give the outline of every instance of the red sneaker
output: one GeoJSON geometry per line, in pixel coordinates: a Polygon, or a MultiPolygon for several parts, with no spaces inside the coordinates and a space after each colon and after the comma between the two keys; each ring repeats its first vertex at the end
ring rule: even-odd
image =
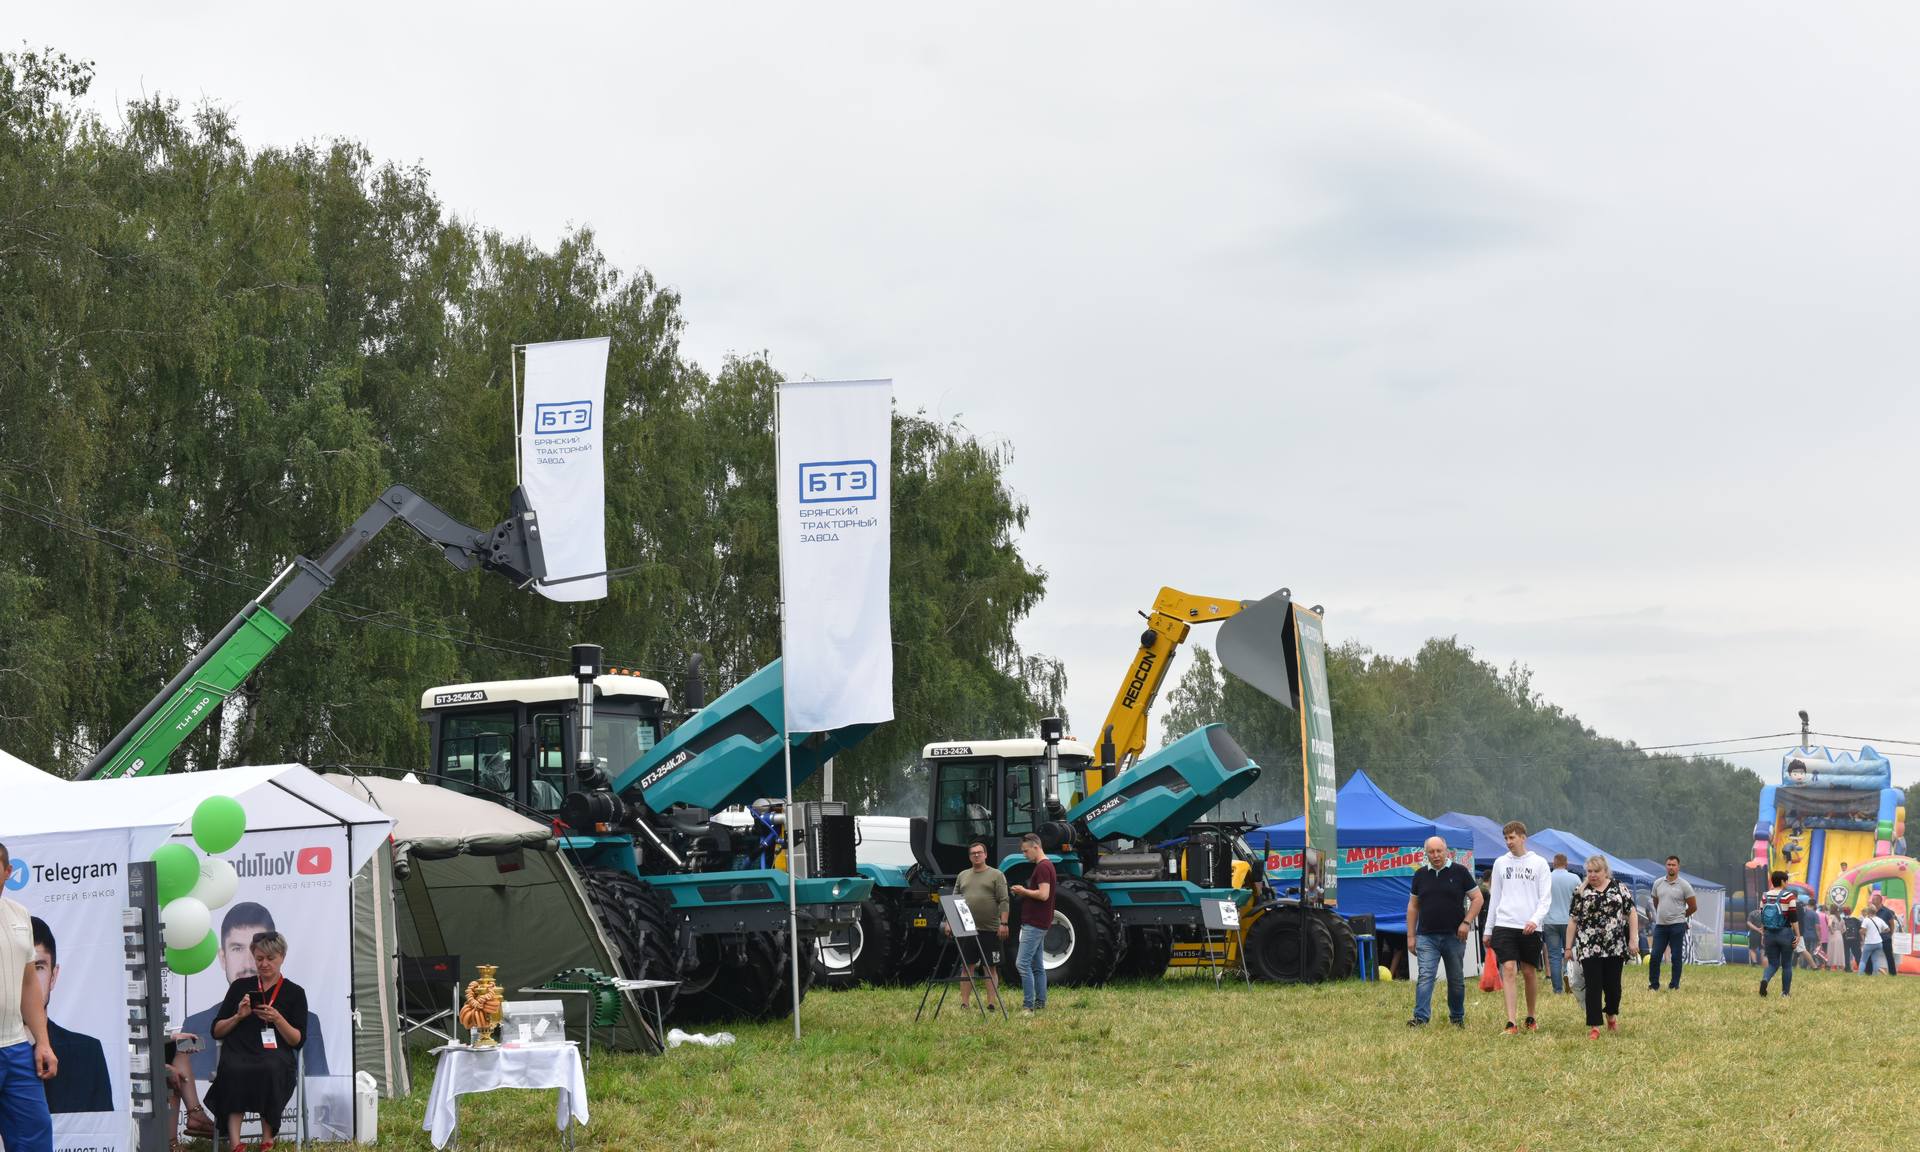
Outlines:
{"type": "Polygon", "coordinates": [[[1589,1030],[1589,1040],[1597,1040],[1600,1035],[1600,1029],[1596,1027],[1589,1030]]]}
{"type": "Polygon", "coordinates": [[[1609,1032],[1619,1032],[1619,1027],[1617,1019],[1608,1019],[1606,1027],[1609,1032]]]}

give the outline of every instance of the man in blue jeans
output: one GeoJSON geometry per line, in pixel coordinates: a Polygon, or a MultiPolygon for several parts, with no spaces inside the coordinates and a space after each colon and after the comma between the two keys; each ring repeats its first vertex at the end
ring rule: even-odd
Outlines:
{"type": "Polygon", "coordinates": [[[1549,907],[1542,927],[1548,962],[1551,987],[1555,993],[1571,993],[1570,981],[1566,979],[1565,964],[1565,936],[1570,914],[1570,901],[1582,881],[1568,870],[1568,860],[1564,853],[1557,853],[1552,859],[1552,871],[1549,877],[1551,892],[1549,907]]]}
{"type": "Polygon", "coordinates": [[[1476,922],[1484,897],[1469,871],[1453,861],[1443,840],[1436,835],[1425,842],[1426,863],[1415,872],[1407,913],[1408,928],[1415,941],[1418,975],[1414,1013],[1407,1026],[1420,1027],[1429,1023],[1433,989],[1438,968],[1443,962],[1447,973],[1449,1019],[1457,1027],[1464,1027],[1465,984],[1464,971],[1464,947],[1470,924],[1476,922]]]}
{"type": "MultiPolygon", "coordinates": [[[[45,993],[35,967],[31,917],[24,906],[0,895],[0,1144],[9,1152],[52,1152],[52,1123],[43,1082],[56,1077],[59,1064],[48,1037],[45,993]]],[[[0,879],[12,877],[12,863],[4,845],[0,845],[0,879]]]]}
{"type": "Polygon", "coordinates": [[[1690,882],[1680,876],[1680,858],[1670,854],[1665,861],[1666,874],[1655,881],[1652,894],[1653,927],[1649,968],[1649,991],[1659,991],[1663,956],[1671,954],[1670,990],[1677,989],[1681,978],[1683,950],[1691,918],[1697,910],[1697,898],[1690,882]]]}
{"type": "Polygon", "coordinates": [[[1038,835],[1027,833],[1022,840],[1022,852],[1033,867],[1025,885],[1009,885],[1009,892],[1021,900],[1019,912],[1020,928],[1016,965],[1022,979],[1023,1001],[1023,1017],[1031,1017],[1046,1005],[1046,976],[1043,949],[1046,934],[1053,924],[1056,901],[1057,878],[1055,868],[1044,852],[1038,835]]]}

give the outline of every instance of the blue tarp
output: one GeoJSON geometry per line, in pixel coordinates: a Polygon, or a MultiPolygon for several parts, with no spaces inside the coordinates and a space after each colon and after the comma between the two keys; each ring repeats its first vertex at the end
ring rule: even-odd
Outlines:
{"type": "MultiPolygon", "coordinates": [[[[1339,791],[1336,804],[1337,838],[1342,855],[1351,848],[1407,848],[1420,845],[1430,836],[1439,835],[1455,850],[1474,850],[1474,837],[1468,830],[1423,817],[1405,808],[1374,785],[1364,772],[1356,772],[1339,791]]],[[[1341,871],[1338,883],[1338,910],[1344,915],[1373,914],[1378,931],[1405,933],[1405,912],[1411,889],[1411,875],[1354,876],[1341,871]]],[[[1299,851],[1304,845],[1304,816],[1287,822],[1256,828],[1245,835],[1250,846],[1258,851],[1299,851]]]]}
{"type": "Polygon", "coordinates": [[[1476,870],[1490,867],[1492,861],[1506,851],[1500,823],[1486,817],[1456,812],[1447,812],[1437,818],[1438,822],[1468,830],[1472,836],[1476,870]]]}
{"type": "MultiPolygon", "coordinates": [[[[1626,862],[1657,878],[1665,875],[1665,866],[1663,862],[1640,858],[1631,858],[1626,862]]],[[[1724,890],[1726,886],[1686,872],[1683,868],[1679,875],[1698,890],[1724,890]]]]}
{"type": "Polygon", "coordinates": [[[1664,873],[1664,867],[1649,873],[1625,859],[1606,852],[1590,842],[1574,834],[1555,829],[1545,829],[1529,834],[1527,844],[1530,850],[1550,859],[1558,852],[1567,855],[1569,870],[1583,876],[1586,859],[1596,855],[1604,856],[1615,877],[1634,887],[1650,887],[1656,878],[1664,873]]]}

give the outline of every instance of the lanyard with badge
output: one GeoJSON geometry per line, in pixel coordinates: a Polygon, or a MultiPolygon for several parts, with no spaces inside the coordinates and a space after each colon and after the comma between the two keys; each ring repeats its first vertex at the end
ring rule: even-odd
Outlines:
{"type": "MultiPolygon", "coordinates": [[[[261,1045],[264,1050],[275,1050],[279,1047],[277,1030],[271,1026],[262,1029],[261,1036],[261,1045]]],[[[284,984],[284,977],[276,981],[271,995],[265,998],[264,1006],[273,1007],[284,984]]],[[[264,988],[258,990],[264,992],[264,988]]]]}

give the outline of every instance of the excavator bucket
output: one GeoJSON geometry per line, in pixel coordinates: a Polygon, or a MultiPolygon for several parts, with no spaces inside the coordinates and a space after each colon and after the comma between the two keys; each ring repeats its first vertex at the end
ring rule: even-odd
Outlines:
{"type": "Polygon", "coordinates": [[[1216,654],[1225,670],[1290,708],[1298,709],[1298,672],[1291,593],[1283,588],[1261,600],[1245,602],[1240,612],[1222,622],[1216,641],[1216,654]]]}

